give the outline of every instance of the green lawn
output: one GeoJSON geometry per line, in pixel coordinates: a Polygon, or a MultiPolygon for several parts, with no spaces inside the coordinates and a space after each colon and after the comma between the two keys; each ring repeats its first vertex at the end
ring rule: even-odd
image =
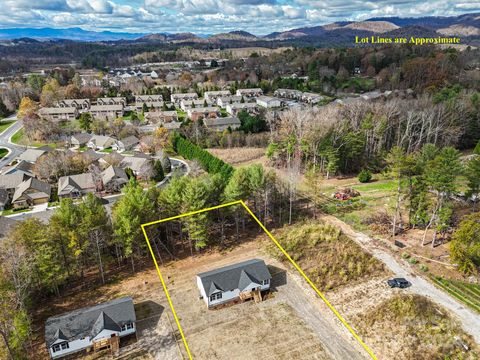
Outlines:
{"type": "Polygon", "coordinates": [[[104,150],[99,150],[99,152],[106,153],[112,153],[113,149],[110,147],[111,148],[102,149],[104,150]]]}
{"type": "Polygon", "coordinates": [[[58,144],[54,143],[30,142],[26,137],[23,128],[18,131],[12,136],[11,141],[16,144],[23,145],[31,146],[35,147],[39,147],[47,145],[51,147],[52,148],[57,148],[58,144]]]}
{"type": "Polygon", "coordinates": [[[467,306],[480,313],[480,285],[476,284],[467,283],[459,281],[449,280],[439,277],[432,277],[433,281],[439,286],[452,296],[454,297],[467,306]]]}
{"type": "Polygon", "coordinates": [[[12,125],[15,121],[16,120],[9,120],[7,121],[0,121],[0,133],[4,131],[12,125]]]}
{"type": "Polygon", "coordinates": [[[15,209],[11,208],[13,209],[9,209],[2,211],[1,216],[2,214],[2,216],[15,214],[29,211],[31,209],[29,208],[19,209],[15,209]]]}
{"type": "Polygon", "coordinates": [[[7,155],[8,151],[6,148],[0,148],[0,159],[7,155]]]}

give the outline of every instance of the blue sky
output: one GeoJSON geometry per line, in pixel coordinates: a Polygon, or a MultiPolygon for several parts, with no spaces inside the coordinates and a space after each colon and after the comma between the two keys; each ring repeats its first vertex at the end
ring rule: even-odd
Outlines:
{"type": "Polygon", "coordinates": [[[480,12],[480,0],[474,0],[414,0],[373,0],[369,1],[351,0],[166,0],[0,0],[2,11],[0,15],[0,28],[21,27],[52,27],[57,28],[80,27],[87,30],[99,31],[103,30],[135,32],[191,32],[209,34],[235,30],[244,30],[260,35],[276,31],[282,31],[298,27],[320,25],[342,20],[363,20],[370,17],[389,16],[415,17],[432,15],[445,16],[456,15],[469,12],[480,12]]]}

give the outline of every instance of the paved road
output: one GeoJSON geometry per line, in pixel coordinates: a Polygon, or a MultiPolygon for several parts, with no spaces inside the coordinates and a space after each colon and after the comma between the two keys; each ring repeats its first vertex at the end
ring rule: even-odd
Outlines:
{"type": "Polygon", "coordinates": [[[425,279],[414,274],[410,265],[406,262],[399,262],[387,251],[373,245],[373,239],[367,235],[354,230],[347,224],[333,216],[325,216],[324,219],[340,227],[342,231],[353,239],[361,246],[375,257],[384,263],[395,275],[395,277],[403,277],[410,281],[412,285],[408,290],[412,292],[426,297],[437,303],[452,312],[460,321],[464,330],[474,337],[475,341],[480,345],[480,316],[456,300],[448,294],[441,290],[425,279]]]}
{"type": "MultiPolygon", "coordinates": [[[[13,161],[18,155],[25,151],[25,147],[13,144],[9,142],[9,138],[23,126],[21,121],[17,121],[13,124],[2,133],[0,135],[0,147],[7,148],[11,152],[1,159],[0,160],[0,170],[6,165],[13,161]]],[[[16,115],[12,115],[4,120],[17,120],[16,115]]]]}

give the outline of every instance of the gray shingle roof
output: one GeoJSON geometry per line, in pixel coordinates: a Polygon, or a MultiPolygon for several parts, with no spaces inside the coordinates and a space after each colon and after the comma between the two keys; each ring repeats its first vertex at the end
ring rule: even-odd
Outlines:
{"type": "Polygon", "coordinates": [[[59,178],[58,185],[58,195],[65,195],[71,193],[75,189],[79,191],[91,189],[96,187],[94,179],[92,173],[82,173],[84,174],[79,174],[67,176],[63,176],[59,178]]]}
{"type": "Polygon", "coordinates": [[[32,199],[46,197],[50,197],[51,191],[51,186],[47,183],[39,180],[35,178],[29,178],[29,179],[21,183],[16,189],[11,202],[14,202],[20,198],[28,190],[33,190],[25,195],[32,199]]]}
{"type": "Polygon", "coordinates": [[[0,188],[9,189],[14,189],[18,186],[24,181],[28,179],[28,176],[26,175],[22,172],[17,172],[12,174],[6,175],[0,175],[0,188]]]}
{"type": "Polygon", "coordinates": [[[260,259],[253,259],[227,266],[210,271],[197,274],[201,281],[207,295],[208,297],[217,290],[225,291],[229,291],[234,289],[238,289],[242,290],[252,282],[259,283],[264,280],[271,279],[271,276],[264,261],[260,259]]]}
{"type": "Polygon", "coordinates": [[[136,318],[132,297],[124,297],[90,307],[78,309],[74,311],[58,316],[47,318],[45,325],[45,340],[48,347],[57,340],[59,336],[70,341],[83,338],[87,336],[92,336],[98,329],[102,327],[107,329],[115,327],[117,329],[127,323],[135,322],[136,318]]]}
{"type": "Polygon", "coordinates": [[[240,120],[236,117],[222,117],[218,118],[213,118],[205,119],[203,120],[205,125],[205,126],[210,127],[225,126],[229,126],[233,125],[240,126],[241,124],[240,120]]]}
{"type": "Polygon", "coordinates": [[[116,178],[125,180],[125,182],[128,182],[128,177],[125,172],[123,168],[111,166],[109,166],[102,174],[102,182],[105,184],[109,183],[112,179],[116,178]]]}

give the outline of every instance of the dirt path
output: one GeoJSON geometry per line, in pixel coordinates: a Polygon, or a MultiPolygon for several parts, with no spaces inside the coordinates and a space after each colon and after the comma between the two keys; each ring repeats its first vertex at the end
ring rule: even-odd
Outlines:
{"type": "Polygon", "coordinates": [[[409,291],[426,297],[439,304],[447,309],[456,316],[461,323],[464,330],[474,337],[475,341],[480,344],[480,316],[472,311],[432,284],[423,278],[414,274],[410,265],[406,261],[399,262],[390,254],[386,251],[374,245],[374,240],[367,235],[356,231],[344,222],[333,216],[324,215],[323,219],[339,227],[342,231],[375,257],[383,262],[391,272],[395,273],[395,277],[403,277],[408,279],[412,284],[409,291]]]}

